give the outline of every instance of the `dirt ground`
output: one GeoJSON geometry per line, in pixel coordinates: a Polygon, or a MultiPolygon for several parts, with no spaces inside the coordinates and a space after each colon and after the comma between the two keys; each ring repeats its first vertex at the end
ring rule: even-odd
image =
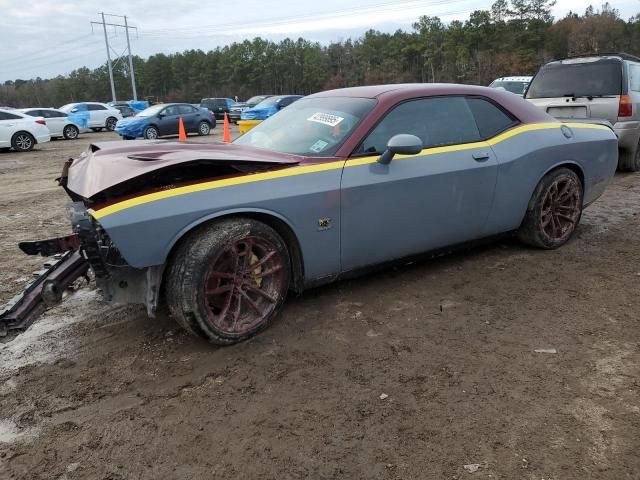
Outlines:
{"type": "MultiPolygon", "coordinates": [[[[140,307],[108,307],[86,286],[40,319],[28,332],[0,345],[0,479],[304,479],[525,479],[529,480],[640,479],[640,336],[637,286],[640,282],[640,175],[618,175],[604,197],[586,211],[579,231],[570,244],[556,251],[536,251],[510,240],[306,292],[289,300],[280,318],[265,333],[241,345],[219,349],[183,333],[169,318],[148,319],[140,307]],[[538,353],[537,349],[555,349],[555,353],[538,353]]],[[[0,153],[0,301],[8,300],[42,262],[26,257],[15,247],[17,241],[68,233],[65,194],[53,183],[65,159],[79,153],[90,142],[117,139],[113,133],[84,134],[78,141],[54,141],[26,154],[0,153]]],[[[219,130],[206,140],[219,139],[219,130]]]]}

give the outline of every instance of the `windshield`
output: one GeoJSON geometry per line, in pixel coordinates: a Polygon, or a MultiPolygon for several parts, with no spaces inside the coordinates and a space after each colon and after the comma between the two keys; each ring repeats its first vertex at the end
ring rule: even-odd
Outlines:
{"type": "Polygon", "coordinates": [[[376,104],[375,99],[338,97],[302,99],[297,101],[290,106],[264,121],[245,134],[236,139],[234,143],[280,152],[309,156],[332,156],[344,141],[376,104]]]}
{"type": "Polygon", "coordinates": [[[250,106],[255,106],[266,98],[267,98],[267,96],[261,95],[259,96],[254,96],[250,98],[250,99],[246,101],[246,104],[250,106]]]}
{"type": "Polygon", "coordinates": [[[261,107],[267,107],[274,106],[284,97],[280,96],[273,96],[265,99],[258,103],[256,106],[261,107]]]}
{"type": "Polygon", "coordinates": [[[156,115],[161,110],[167,106],[164,104],[159,104],[150,107],[140,112],[135,116],[140,117],[151,117],[156,115]]]}
{"type": "Polygon", "coordinates": [[[561,63],[551,64],[542,68],[534,78],[525,97],[532,99],[539,98],[565,97],[616,96],[621,94],[622,76],[622,70],[620,61],[607,59],[590,62],[572,63],[561,63]]]}
{"type": "Polygon", "coordinates": [[[519,95],[523,95],[529,82],[521,81],[495,81],[491,83],[490,87],[496,89],[500,88],[519,95]]]}

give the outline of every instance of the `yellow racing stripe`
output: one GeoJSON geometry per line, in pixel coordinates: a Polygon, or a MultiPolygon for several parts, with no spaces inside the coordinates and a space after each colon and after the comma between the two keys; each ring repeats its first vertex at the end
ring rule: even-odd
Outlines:
{"type": "MultiPolygon", "coordinates": [[[[267,172],[251,174],[225,179],[206,182],[150,193],[119,202],[97,210],[88,210],[94,218],[98,219],[129,208],[160,200],[207,190],[287,177],[357,166],[370,164],[377,161],[379,155],[351,159],[336,161],[311,165],[298,166],[267,172]]],[[[550,123],[527,124],[516,127],[486,141],[439,147],[425,148],[417,155],[396,155],[393,160],[460,151],[495,145],[512,137],[526,132],[559,128],[563,125],[574,128],[600,129],[611,130],[604,125],[584,123],[570,123],[548,122],[550,123]]]]}

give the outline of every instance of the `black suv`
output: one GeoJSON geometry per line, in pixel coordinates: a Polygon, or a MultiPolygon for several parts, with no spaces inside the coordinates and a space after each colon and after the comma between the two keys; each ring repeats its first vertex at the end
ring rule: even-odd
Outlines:
{"type": "Polygon", "coordinates": [[[200,107],[206,108],[215,115],[215,118],[220,120],[224,119],[224,115],[226,112],[229,116],[231,108],[237,103],[233,99],[229,98],[203,98],[200,103],[200,107]]]}

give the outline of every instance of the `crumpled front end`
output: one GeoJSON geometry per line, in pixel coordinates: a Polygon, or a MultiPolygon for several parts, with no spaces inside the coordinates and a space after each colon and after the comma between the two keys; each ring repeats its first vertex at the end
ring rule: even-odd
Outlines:
{"type": "Polygon", "coordinates": [[[78,236],[80,240],[80,248],[94,275],[96,284],[104,299],[111,302],[121,304],[145,304],[149,316],[153,317],[158,304],[163,265],[138,269],[129,266],[100,223],[92,217],[82,201],[72,203],[70,210],[70,217],[73,230],[78,236]]]}

